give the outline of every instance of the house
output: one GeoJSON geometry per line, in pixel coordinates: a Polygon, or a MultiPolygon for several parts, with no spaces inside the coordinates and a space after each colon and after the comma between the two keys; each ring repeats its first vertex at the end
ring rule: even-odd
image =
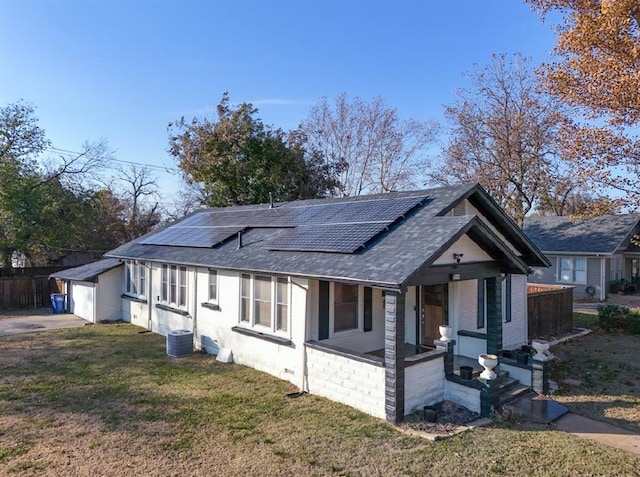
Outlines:
{"type": "Polygon", "coordinates": [[[113,321],[121,319],[122,312],[121,301],[123,273],[123,263],[116,259],[104,259],[88,264],[56,272],[49,277],[62,281],[64,285],[63,291],[66,295],[66,303],[67,311],[76,315],[92,323],[104,320],[113,321]]]}
{"type": "Polygon", "coordinates": [[[604,301],[609,293],[615,293],[619,291],[633,291],[638,284],[640,261],[640,247],[632,243],[631,238],[640,232],[640,215],[634,214],[608,215],[589,218],[575,219],[554,216],[525,219],[524,231],[527,235],[549,259],[552,264],[552,268],[536,268],[528,280],[533,283],[562,284],[575,286],[574,297],[592,297],[604,301]]]}
{"type": "MultiPolygon", "coordinates": [[[[469,184],[420,191],[201,210],[111,251],[106,255],[125,262],[121,318],[165,336],[177,329],[193,331],[195,347],[231,356],[234,362],[261,370],[297,385],[301,390],[327,397],[396,423],[411,411],[449,398],[475,411],[488,413],[497,392],[492,383],[459,379],[458,364],[477,363],[478,355],[516,349],[527,342],[526,283],[530,267],[547,267],[547,259],[505,214],[479,185],[469,184]],[[447,325],[453,339],[440,335],[440,325],[447,325]]],[[[499,367],[528,387],[537,379],[530,363],[522,366],[504,359],[499,367]]]]}

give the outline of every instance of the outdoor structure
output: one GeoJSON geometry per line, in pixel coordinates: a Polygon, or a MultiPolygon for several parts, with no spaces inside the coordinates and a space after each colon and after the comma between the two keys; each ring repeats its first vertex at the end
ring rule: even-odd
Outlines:
{"type": "Polygon", "coordinates": [[[511,372],[513,382],[529,386],[542,382],[541,368],[502,358],[502,350],[514,350],[527,343],[526,277],[531,267],[547,267],[548,261],[480,186],[472,184],[412,192],[398,192],[369,196],[221,208],[199,211],[109,252],[107,256],[124,261],[122,319],[164,335],[179,329],[193,332],[195,347],[287,380],[303,390],[341,402],[396,423],[412,410],[448,399],[488,415],[500,392],[494,380],[462,379],[459,365],[478,362],[479,355],[500,356],[501,377],[511,372]]]}
{"type": "Polygon", "coordinates": [[[632,237],[640,232],[640,215],[634,214],[610,215],[579,219],[572,219],[568,217],[541,217],[525,219],[524,232],[551,261],[551,268],[535,268],[533,274],[529,276],[529,281],[533,283],[574,285],[574,298],[592,298],[604,301],[609,293],[632,293],[638,290],[640,271],[640,248],[632,242],[632,237]]]}
{"type": "Polygon", "coordinates": [[[122,311],[121,302],[123,270],[123,265],[121,261],[116,259],[105,259],[99,261],[73,268],[64,270],[51,274],[50,278],[61,280],[65,284],[62,292],[66,294],[66,301],[67,311],[76,315],[92,323],[103,320],[112,321],[121,319],[122,311]]]}

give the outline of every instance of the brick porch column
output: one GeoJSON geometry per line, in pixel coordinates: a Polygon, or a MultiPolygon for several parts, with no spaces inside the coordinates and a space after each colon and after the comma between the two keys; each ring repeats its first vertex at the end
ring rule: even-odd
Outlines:
{"type": "Polygon", "coordinates": [[[385,408],[387,422],[398,423],[404,419],[405,380],[404,357],[405,315],[405,295],[391,291],[385,291],[385,408]]]}
{"type": "Polygon", "coordinates": [[[497,354],[502,349],[503,345],[502,310],[502,287],[500,278],[493,277],[486,279],[486,308],[487,314],[486,318],[487,336],[487,354],[497,354]]]}

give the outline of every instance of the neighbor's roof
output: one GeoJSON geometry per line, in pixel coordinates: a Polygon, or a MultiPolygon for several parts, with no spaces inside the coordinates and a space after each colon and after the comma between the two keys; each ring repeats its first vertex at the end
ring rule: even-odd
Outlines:
{"type": "Polygon", "coordinates": [[[479,185],[467,184],[413,192],[401,192],[346,198],[297,201],[277,204],[272,208],[267,204],[211,209],[199,211],[109,252],[107,256],[123,259],[135,259],[256,272],[274,273],[325,279],[349,280],[387,287],[404,287],[418,271],[431,264],[461,236],[466,233],[487,248],[513,270],[522,273],[530,266],[548,266],[548,261],[511,220],[506,217],[479,185]],[[465,198],[492,220],[493,229],[474,216],[444,216],[465,198]],[[505,245],[494,246],[500,240],[493,230],[498,230],[520,253],[514,253],[505,245]],[[238,247],[238,231],[242,237],[242,246],[238,247]]]}
{"type": "Polygon", "coordinates": [[[550,217],[529,218],[525,219],[524,231],[535,244],[545,253],[562,252],[575,254],[579,253],[590,254],[611,254],[629,245],[629,240],[636,230],[636,226],[640,220],[640,214],[627,214],[625,215],[607,215],[589,218],[575,219],[554,216],[550,217]]]}
{"type": "Polygon", "coordinates": [[[65,280],[88,281],[92,281],[101,274],[120,266],[122,263],[120,259],[108,258],[84,265],[56,272],[50,275],[50,278],[56,278],[65,280]]]}

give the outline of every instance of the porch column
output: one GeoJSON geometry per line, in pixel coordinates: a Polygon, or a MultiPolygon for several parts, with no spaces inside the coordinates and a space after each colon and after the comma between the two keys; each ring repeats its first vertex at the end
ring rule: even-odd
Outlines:
{"type": "Polygon", "coordinates": [[[502,349],[503,345],[502,312],[502,293],[501,278],[494,277],[486,279],[486,298],[487,324],[487,354],[497,354],[502,349]]]}
{"type": "Polygon", "coordinates": [[[385,291],[385,408],[387,422],[398,423],[404,419],[404,406],[405,392],[404,383],[405,379],[404,360],[405,310],[405,295],[394,291],[385,291]]]}

